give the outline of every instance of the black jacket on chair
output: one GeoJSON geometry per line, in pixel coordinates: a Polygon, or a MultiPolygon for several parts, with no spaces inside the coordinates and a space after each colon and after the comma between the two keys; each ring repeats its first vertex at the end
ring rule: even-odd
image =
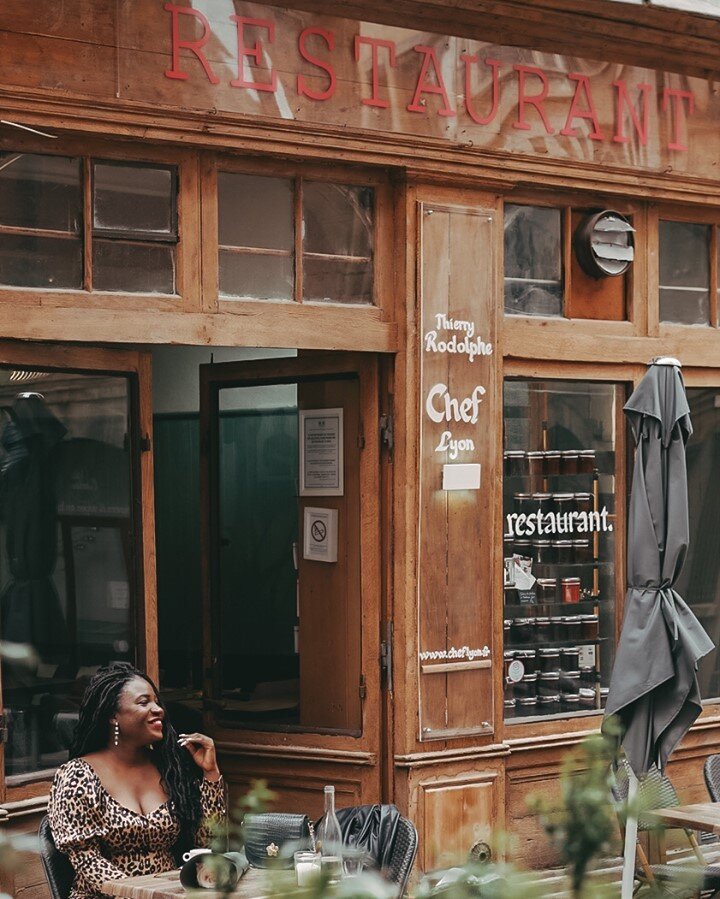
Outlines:
{"type": "Polygon", "coordinates": [[[55,845],[47,815],[40,822],[38,834],[40,846],[40,855],[44,871],[53,899],[67,899],[71,890],[74,879],[74,871],[68,857],[58,850],[55,845]]]}

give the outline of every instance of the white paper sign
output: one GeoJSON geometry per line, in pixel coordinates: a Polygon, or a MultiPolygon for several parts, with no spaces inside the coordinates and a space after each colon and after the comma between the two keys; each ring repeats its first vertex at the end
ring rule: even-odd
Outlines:
{"type": "Polygon", "coordinates": [[[300,496],[342,496],[344,491],[343,438],[343,408],[338,408],[327,409],[301,410],[299,414],[300,478],[300,496]]]}
{"type": "Polygon", "coordinates": [[[310,561],[337,562],[338,526],[338,510],[332,509],[307,507],[304,512],[303,558],[310,561]]]}

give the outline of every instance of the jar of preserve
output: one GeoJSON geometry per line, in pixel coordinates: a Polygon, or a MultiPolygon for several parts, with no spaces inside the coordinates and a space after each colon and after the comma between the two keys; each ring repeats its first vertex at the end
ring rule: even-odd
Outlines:
{"type": "Polygon", "coordinates": [[[579,577],[563,577],[561,580],[561,592],[562,602],[568,604],[575,604],[580,602],[581,594],[581,582],[579,577]]]}
{"type": "Polygon", "coordinates": [[[537,676],[537,695],[542,696],[555,694],[560,692],[560,675],[558,670],[541,672],[537,676]]]}
{"type": "Polygon", "coordinates": [[[593,641],[599,639],[599,616],[596,614],[587,614],[581,616],[581,628],[582,640],[593,641]]]}
{"type": "Polygon", "coordinates": [[[565,641],[568,639],[567,635],[566,620],[566,616],[551,616],[550,621],[552,637],[553,641],[565,641]]]}
{"type": "Polygon", "coordinates": [[[574,498],[575,510],[578,512],[582,512],[589,513],[593,511],[593,498],[592,494],[583,492],[584,493],[575,493],[574,498]]]}
{"type": "Polygon", "coordinates": [[[530,476],[534,479],[539,480],[544,476],[544,452],[540,451],[531,451],[527,453],[527,459],[530,476]]]}
{"type": "Polygon", "coordinates": [[[537,697],[524,697],[517,701],[516,710],[518,717],[530,717],[537,714],[537,697]]]}
{"type": "Polygon", "coordinates": [[[536,643],[539,647],[553,641],[551,619],[547,616],[543,615],[537,617],[535,620],[535,631],[536,643]]]}
{"type": "Polygon", "coordinates": [[[588,688],[581,688],[579,692],[579,705],[582,710],[594,710],[596,707],[596,693],[594,689],[588,688]]]}
{"type": "Polygon", "coordinates": [[[510,642],[511,626],[511,619],[504,619],[503,624],[503,637],[504,643],[510,642]]]}
{"type": "Polygon", "coordinates": [[[523,649],[515,652],[515,659],[520,662],[521,662],[524,667],[524,674],[532,674],[536,672],[536,667],[537,663],[536,656],[536,651],[533,649],[523,649]]]}
{"type": "Polygon", "coordinates": [[[515,540],[514,545],[514,553],[518,556],[531,559],[534,558],[532,544],[529,539],[521,539],[519,540],[515,540]]]}
{"type": "Polygon", "coordinates": [[[550,450],[544,452],[544,471],[547,476],[556,476],[560,474],[560,465],[561,455],[559,451],[554,450],[550,450]]]}
{"type": "Polygon", "coordinates": [[[533,553],[535,559],[538,564],[554,564],[554,552],[551,552],[551,542],[549,539],[539,538],[532,539],[533,553]]]}
{"type": "Polygon", "coordinates": [[[588,539],[576,539],[572,541],[574,562],[588,563],[593,561],[593,554],[591,541],[588,539]]]}
{"type": "Polygon", "coordinates": [[[505,720],[516,717],[516,701],[513,699],[505,699],[503,705],[504,703],[504,716],[505,720]]]}
{"type": "Polygon", "coordinates": [[[580,703],[580,697],[576,694],[569,694],[563,693],[561,696],[561,705],[562,709],[569,713],[571,713],[579,711],[580,703]]]}
{"type": "Polygon", "coordinates": [[[531,495],[530,493],[515,493],[513,499],[514,512],[518,514],[529,514],[532,508],[531,495]]]}
{"type": "Polygon", "coordinates": [[[580,671],[580,679],[582,684],[595,683],[597,679],[597,672],[595,666],[581,666],[580,671]]]}
{"type": "Polygon", "coordinates": [[[538,697],[537,704],[538,715],[546,715],[557,714],[560,710],[561,706],[560,701],[560,694],[558,693],[538,697]]]}
{"type": "Polygon", "coordinates": [[[557,586],[557,582],[555,578],[538,578],[536,582],[537,598],[538,603],[554,603],[556,600],[557,586]]]}
{"type": "Polygon", "coordinates": [[[527,460],[525,451],[517,450],[511,450],[504,453],[504,466],[505,474],[509,476],[523,476],[527,471],[527,460]]]}
{"type": "Polygon", "coordinates": [[[538,674],[535,673],[531,674],[525,674],[519,681],[514,683],[514,694],[515,698],[530,697],[536,697],[538,688],[538,674]]]}
{"type": "Polygon", "coordinates": [[[553,542],[557,561],[558,564],[568,564],[574,561],[573,545],[571,540],[558,540],[553,542]]]}
{"type": "Polygon", "coordinates": [[[531,632],[531,619],[524,617],[522,618],[515,618],[512,620],[511,633],[511,638],[512,642],[518,644],[530,642],[531,632]]]}
{"type": "Polygon", "coordinates": [[[570,512],[575,511],[575,499],[573,493],[554,493],[554,501],[555,511],[559,514],[569,513],[570,512]]]}
{"type": "Polygon", "coordinates": [[[553,648],[542,648],[537,651],[538,667],[540,673],[549,672],[555,672],[559,670],[560,664],[560,653],[559,649],[553,648]]]}
{"type": "Polygon", "coordinates": [[[553,494],[545,492],[536,492],[532,494],[533,511],[539,511],[543,516],[554,510],[554,503],[553,494]]]}
{"type": "Polygon", "coordinates": [[[577,450],[567,450],[561,452],[561,470],[562,474],[574,474],[578,473],[579,458],[579,454],[577,450]]]}
{"type": "Polygon", "coordinates": [[[516,587],[512,586],[505,586],[504,589],[504,601],[506,605],[515,605],[519,603],[518,592],[516,587]]]}
{"type": "Polygon", "coordinates": [[[503,537],[503,555],[505,559],[510,558],[513,553],[513,537],[509,535],[505,534],[503,537]]]}
{"type": "Polygon", "coordinates": [[[563,693],[579,695],[580,683],[580,673],[578,669],[577,671],[561,671],[560,676],[560,685],[563,693]]]}
{"type": "Polygon", "coordinates": [[[600,687],[599,691],[600,697],[600,707],[604,709],[606,705],[609,692],[609,688],[605,687],[600,687]]]}
{"type": "Polygon", "coordinates": [[[579,661],[580,651],[578,647],[565,647],[560,649],[560,661],[561,669],[565,671],[579,671],[579,661]]]}
{"type": "Polygon", "coordinates": [[[582,450],[578,452],[578,473],[591,473],[594,471],[596,463],[596,455],[594,450],[582,450]]]}
{"type": "Polygon", "coordinates": [[[574,616],[567,616],[565,620],[566,621],[567,635],[566,640],[573,642],[580,642],[582,639],[582,625],[581,616],[576,615],[574,616]]]}

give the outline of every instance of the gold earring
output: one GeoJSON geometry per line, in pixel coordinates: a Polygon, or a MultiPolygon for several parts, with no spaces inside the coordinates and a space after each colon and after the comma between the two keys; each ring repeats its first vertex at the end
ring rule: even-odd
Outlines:
{"type": "Polygon", "coordinates": [[[120,731],[118,721],[114,721],[114,739],[113,741],[115,746],[119,746],[120,731]]]}

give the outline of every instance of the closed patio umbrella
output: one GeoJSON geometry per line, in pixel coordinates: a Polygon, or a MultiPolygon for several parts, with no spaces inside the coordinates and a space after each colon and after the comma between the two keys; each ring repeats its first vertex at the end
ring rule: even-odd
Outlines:
{"type": "MultiPolygon", "coordinates": [[[[693,429],[678,360],[666,358],[654,360],[624,408],[637,446],[628,515],[627,562],[628,582],[623,623],[604,717],[617,716],[622,726],[622,743],[630,766],[637,777],[645,774],[654,763],[663,770],[670,754],[702,710],[696,672],[699,660],[715,646],[674,586],[682,568],[689,543],[688,499],[685,448],[693,429]]],[[[635,857],[635,831],[632,820],[627,820],[623,896],[632,885],[635,857]]]]}

